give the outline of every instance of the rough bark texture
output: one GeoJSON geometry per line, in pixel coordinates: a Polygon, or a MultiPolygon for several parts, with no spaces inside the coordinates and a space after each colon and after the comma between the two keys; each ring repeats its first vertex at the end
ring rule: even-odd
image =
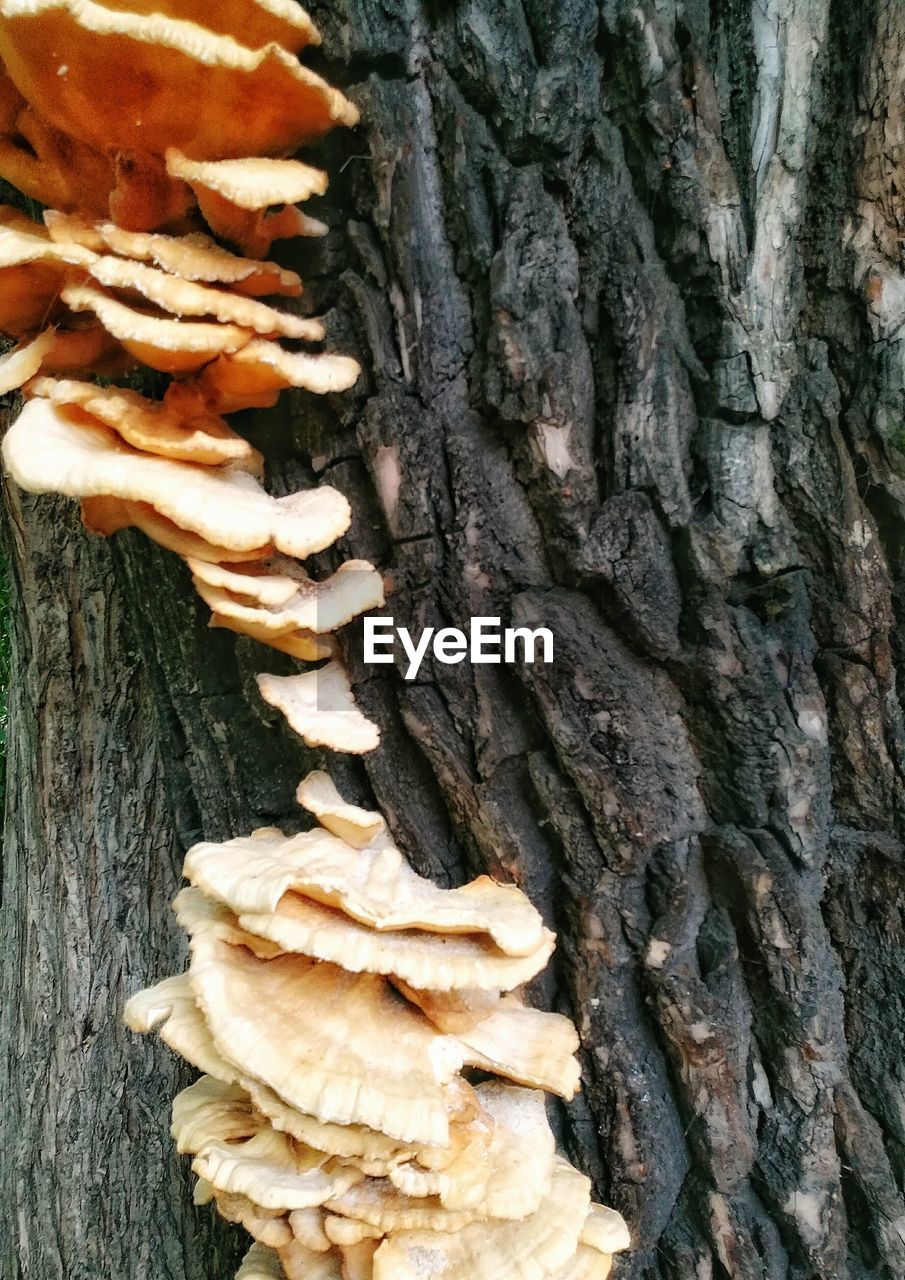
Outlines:
{"type": "MultiPolygon", "coordinates": [[[[337,773],[360,796],[377,798],[417,867],[448,883],[483,869],[521,882],[561,932],[558,964],[537,998],[573,1014],[583,1032],[585,1091],[561,1116],[563,1142],[634,1225],[636,1250],[617,1270],[621,1280],[898,1280],[905,1272],[905,952],[902,948],[905,728],[899,677],[905,597],[905,212],[905,8],[876,0],[634,0],[339,0],[320,7],[330,73],[354,86],[367,126],[327,148],[334,236],[299,253],[314,307],[329,310],[337,345],[359,350],[369,374],[355,393],[332,405],[301,399],[251,424],[280,492],[316,475],[349,493],[358,517],[344,550],[376,558],[395,578],[390,610],[407,626],[486,615],[551,626],[557,643],[552,667],[426,667],[416,684],[352,660],[362,701],[385,727],[381,751],[337,773]]],[[[166,910],[185,844],[276,820],[293,824],[292,788],[309,758],[253,694],[253,671],[289,668],[255,645],[207,630],[180,566],[133,536],[102,546],[81,535],[66,505],[6,496],[18,597],[3,897],[0,1280],[222,1280],[233,1244],[194,1209],[166,1140],[166,1104],[179,1074],[166,1052],[118,1030],[121,998],[180,959],[166,910]]]]}

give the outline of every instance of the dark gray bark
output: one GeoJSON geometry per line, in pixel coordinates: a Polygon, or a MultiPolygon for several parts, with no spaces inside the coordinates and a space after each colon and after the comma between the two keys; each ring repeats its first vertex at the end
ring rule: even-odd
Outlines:
{"type": "MultiPolygon", "coordinates": [[[[332,405],[300,399],[250,425],[281,491],[318,476],[348,493],[358,518],[342,549],[374,558],[394,575],[391,611],[407,626],[486,614],[551,626],[558,650],[552,668],[426,668],[417,684],[352,659],[362,702],[381,720],[385,745],[361,765],[329,763],[350,788],[379,801],[416,866],[449,883],[482,869],[523,883],[561,933],[557,964],[537,998],[573,1014],[584,1038],[585,1093],[562,1117],[564,1143],[634,1226],[637,1250],[618,1267],[624,1280],[898,1280],[905,1272],[905,1011],[902,651],[905,526],[902,239],[904,10],[898,5],[820,0],[606,2],[347,0],[320,11],[331,73],[355,85],[367,124],[325,148],[334,236],[298,250],[315,307],[329,310],[337,345],[359,350],[369,374],[355,393],[332,405]]],[[[179,567],[135,537],[90,543],[60,504],[11,498],[7,509],[19,594],[3,899],[1,1280],[218,1277],[228,1273],[165,1142],[166,1103],[178,1075],[166,1052],[117,1029],[120,998],[178,962],[178,941],[164,911],[187,843],[273,821],[295,824],[292,789],[310,758],[255,698],[253,672],[289,669],[254,644],[209,631],[179,567]]]]}

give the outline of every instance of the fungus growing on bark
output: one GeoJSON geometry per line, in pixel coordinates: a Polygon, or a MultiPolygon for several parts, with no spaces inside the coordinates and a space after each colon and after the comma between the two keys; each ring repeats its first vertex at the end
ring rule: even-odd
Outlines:
{"type": "Polygon", "coordinates": [[[276,402],[281,392],[291,388],[303,389],[319,394],[339,393],[355,385],[361,371],[358,362],[348,357],[329,353],[315,354],[288,351],[275,342],[254,338],[240,348],[210,361],[196,379],[189,383],[172,385],[169,394],[184,399],[190,395],[193,403],[216,413],[230,413],[250,408],[271,408],[276,402]]]}
{"type": "Polygon", "coordinates": [[[243,1073],[264,1083],[297,1109],[332,1124],[362,1124],[405,1142],[444,1144],[448,1139],[448,1121],[443,1089],[462,1063],[456,1042],[440,1035],[396,998],[388,984],[373,975],[351,975],[333,965],[319,964],[298,956],[282,956],[268,962],[202,934],[193,938],[190,981],[219,1052],[243,1073]]]}
{"type": "Polygon", "coordinates": [[[522,892],[484,876],[459,889],[442,889],[414,873],[388,838],[380,835],[370,844],[358,850],[323,829],[286,837],[269,830],[250,838],[196,845],[186,857],[185,876],[209,895],[222,901],[236,914],[275,911],[284,894],[292,891],[333,907],[376,930],[416,930],[439,934],[487,935],[506,956],[531,957],[550,940],[540,916],[522,892]]]}
{"type": "Polygon", "coordinates": [[[386,824],[381,814],[364,809],[345,800],[336,787],[328,773],[317,770],[308,774],[299,784],[296,793],[297,802],[316,818],[320,825],[355,848],[363,848],[385,829],[386,824]]]}
{"type": "Polygon", "coordinates": [[[301,279],[297,274],[272,262],[239,257],[222,248],[212,238],[200,233],[178,236],[156,233],[127,231],[109,222],[88,223],[78,218],[49,210],[43,215],[51,238],[81,245],[99,254],[111,251],[122,258],[148,262],[182,279],[200,283],[228,285],[233,292],[255,297],[274,295],[297,296],[302,292],[301,279]]]}
{"type": "Polygon", "coordinates": [[[26,390],[30,396],[48,400],[74,421],[99,424],[118,434],[126,444],[139,451],[174,460],[213,466],[238,462],[251,463],[254,471],[260,470],[261,458],[249,443],[233,431],[223,419],[210,415],[187,422],[159,402],[152,401],[128,389],[69,380],[58,380],[42,377],[34,380],[26,390]]]}
{"type": "Polygon", "coordinates": [[[373,750],[379,745],[379,728],[365,716],[356,705],[350,682],[339,662],[332,661],[321,668],[295,676],[285,677],[263,674],[257,676],[257,682],[262,698],[283,713],[292,729],[311,747],[323,746],[339,752],[362,754],[373,750]]]}
{"type": "Polygon", "coordinates": [[[177,18],[108,8],[91,0],[0,0],[0,55],[15,86],[52,126],[102,152],[131,152],[161,155],[172,147],[198,159],[285,154],[316,140],[337,124],[355,125],[359,114],[350,102],[277,44],[251,49],[231,37],[177,18]]]}
{"type": "Polygon", "coordinates": [[[322,634],[336,630],[354,618],[384,602],[383,578],[367,561],[347,561],[332,576],[321,582],[313,582],[297,568],[293,580],[284,572],[269,576],[258,566],[229,568],[198,561],[189,563],[196,589],[212,610],[220,616],[251,623],[258,631],[277,635],[301,631],[322,634]],[[294,591],[279,600],[291,581],[294,591]]]}
{"type": "Polygon", "coordinates": [[[61,297],[72,312],[89,312],[95,316],[99,324],[139,362],[161,372],[180,375],[197,371],[224,352],[235,352],[251,339],[251,331],[236,326],[218,323],[186,322],[131,307],[90,285],[67,285],[61,291],[61,297]]]}
{"type": "Polygon", "coordinates": [[[323,235],[329,228],[294,207],[296,203],[324,193],[327,185],[326,174],[298,161],[253,157],[215,162],[192,161],[174,149],[167,153],[167,170],[171,177],[185,182],[191,187],[206,222],[219,235],[239,246],[243,252],[259,258],[268,253],[273,241],[300,235],[323,235]],[[273,206],[283,206],[274,212],[266,212],[273,206]]]}
{"type": "Polygon", "coordinates": [[[499,997],[499,988],[447,990],[447,969],[435,960],[422,961],[417,990],[374,973],[354,971],[359,959],[405,943],[430,955],[445,943],[499,947],[497,965],[515,962],[536,973],[549,955],[551,938],[520,891],[480,881],[458,890],[440,890],[405,867],[380,815],[346,803],[327,775],[317,771],[299,786],[299,798],[324,826],[291,838],[265,827],[246,839],[196,845],[186,857],[185,874],[194,886],[176,898],[177,917],[190,936],[190,973],[132,999],[126,1011],[131,1026],[160,1033],[209,1076],[182,1093],[174,1104],[172,1133],[224,1213],[273,1246],[284,1267],[337,1266],[342,1277],[360,1265],[365,1276],[419,1280],[458,1274],[479,1280],[535,1280],[606,1275],[612,1253],[627,1243],[620,1217],[590,1204],[589,1182],[556,1154],[541,1092],[491,1081],[470,1089],[459,1072],[479,1055],[483,1068],[506,1075],[513,1064],[565,1095],[572,1091],[576,1035],[566,1019],[525,1009],[515,997],[499,997]],[[288,902],[300,907],[311,957],[294,952],[272,927],[288,902]],[[386,928],[400,914],[411,932],[386,928]],[[540,955],[525,950],[532,939],[540,955]]]}
{"type": "MultiPolygon", "coordinates": [[[[214,10],[197,0],[0,0],[0,171],[55,205],[43,227],[0,207],[0,332],[22,341],[0,362],[0,391],[28,383],[29,402],[3,442],[3,462],[22,488],[80,498],[85,525],[104,535],[133,525],[184,558],[217,626],[229,628],[322,667],[299,676],[258,675],[260,693],[310,745],[360,754],[377,748],[380,731],[359,710],[329,634],[384,599],[381,575],[366,561],[350,561],[318,584],[297,561],[336,542],[352,519],[348,501],[329,486],[273,499],[259,483],[263,459],[218,415],[273,404],[285,388],[331,393],[351,388],[361,370],[348,356],[290,351],[281,341],[322,341],[324,325],[258,300],[302,291],[298,275],[260,259],[277,236],[323,233],[327,228],[295,207],[326,189],[325,174],[285,155],[338,123],[355,123],[357,109],[294,57],[319,34],[294,0],[226,0],[214,10]],[[126,372],[137,362],[174,377],[160,400],[55,374],[126,372]],[[211,229],[252,256],[239,257],[194,230],[201,214],[211,229]]],[[[513,991],[542,971],[555,940],[521,890],[483,876],[459,889],[440,889],[407,866],[381,815],[348,803],[320,770],[299,784],[298,800],[319,825],[295,837],[267,827],[243,838],[191,849],[175,915],[190,939],[190,970],[131,998],[124,1014],[129,1027],[160,1038],[204,1075],[174,1100],[172,1134],[199,1178],[195,1196],[256,1238],[238,1273],[241,1280],[600,1280],[629,1239],[619,1215],[591,1204],[587,1179],[556,1155],[541,1088],[570,1098],[578,1087],[577,1034],[568,1019],[527,1008],[513,991]],[[467,1067],[518,1082],[468,1083],[467,1067]]]]}
{"type": "Polygon", "coordinates": [[[287,892],[272,913],[243,913],[238,919],[243,928],[280,946],[284,950],[343,965],[352,972],[371,972],[398,978],[407,983],[419,982],[437,991],[482,987],[495,990],[515,988],[528,981],[545,967],[553,948],[553,938],[550,934],[538,949],[527,957],[510,957],[480,936],[434,934],[421,931],[376,931],[331,908],[295,892],[287,892]]]}
{"type": "Polygon", "coordinates": [[[88,268],[90,275],[100,284],[110,289],[128,294],[137,294],[161,310],[179,317],[213,317],[225,328],[232,325],[257,334],[274,335],[317,342],[326,337],[322,322],[280,311],[258,300],[191,281],[137,261],[104,255],[96,258],[88,268]]]}
{"type": "MultiPolygon", "coordinates": [[[[251,1247],[242,1262],[236,1276],[236,1280],[286,1280],[285,1276],[278,1254],[268,1247],[256,1242],[251,1247]]],[[[341,1274],[335,1280],[342,1280],[341,1274]]]]}
{"type": "Polygon", "coordinates": [[[2,453],[7,470],[21,487],[32,492],[54,491],[76,497],[118,497],[130,502],[146,502],[180,527],[232,552],[248,552],[270,545],[301,559],[328,546],[347,529],[351,515],[348,503],[337,491],[326,486],[282,499],[271,498],[248,473],[232,469],[210,470],[137,452],[103,428],[71,421],[48,400],[32,399],[4,437],[2,453]]]}
{"type": "Polygon", "coordinates": [[[218,546],[209,542],[199,535],[182,529],[146,503],[129,501],[107,496],[84,498],[81,503],[82,520],[87,529],[102,536],[109,536],[123,529],[135,527],[167,549],[185,558],[205,558],[213,561],[230,560],[258,560],[270,554],[273,548],[269,543],[243,552],[218,546]]]}

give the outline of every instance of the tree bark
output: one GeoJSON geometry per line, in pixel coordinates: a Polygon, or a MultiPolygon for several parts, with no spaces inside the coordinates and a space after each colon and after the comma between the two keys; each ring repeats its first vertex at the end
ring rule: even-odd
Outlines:
{"type": "MultiPolygon", "coordinates": [[[[553,630],[552,666],[425,666],[415,682],[360,661],[354,627],[347,646],[360,700],[383,727],[383,746],[360,765],[329,756],[330,771],[358,798],[378,802],[416,868],[450,884],[483,870],[522,884],[560,933],[557,961],[535,998],[576,1018],[583,1039],[584,1094],[559,1115],[563,1144],[633,1225],[635,1251],[618,1265],[619,1280],[900,1280],[905,1271],[905,1060],[903,615],[905,608],[905,282],[903,255],[905,8],[840,0],[558,0],[340,0],[312,9],[325,34],[325,65],[361,102],[364,128],[328,143],[330,239],[292,249],[339,348],[358,352],[368,372],[357,391],[331,404],[300,397],[247,425],[268,458],[275,492],[327,479],[352,499],[357,520],[341,551],[377,560],[395,582],[387,611],[412,629],[487,615],[553,630]]],[[[293,786],[314,760],[256,697],[253,672],[292,666],[250,642],[209,630],[180,565],[131,534],[98,544],[80,531],[69,504],[5,495],[17,595],[3,876],[0,1280],[221,1279],[235,1258],[235,1235],[195,1209],[166,1137],[169,1099],[182,1076],[164,1048],[132,1039],[117,1021],[124,996],[181,964],[180,943],[166,909],[186,846],[274,822],[300,826],[293,786]]]]}

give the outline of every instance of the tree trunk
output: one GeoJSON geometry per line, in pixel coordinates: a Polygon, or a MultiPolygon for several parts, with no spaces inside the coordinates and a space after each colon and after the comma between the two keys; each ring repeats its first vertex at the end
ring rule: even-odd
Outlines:
{"type": "MultiPolygon", "coordinates": [[[[412,683],[349,652],[361,702],[383,726],[383,746],[360,765],[329,757],[331,772],[359,798],[377,800],[415,866],[446,884],[484,870],[520,882],[560,932],[557,962],[536,998],[573,1015],[583,1036],[584,1094],[560,1116],[563,1143],[634,1226],[635,1251],[618,1265],[619,1280],[899,1280],[905,1272],[905,952],[902,948],[905,728],[899,684],[905,592],[905,276],[902,265],[905,174],[905,7],[871,0],[601,0],[340,0],[320,12],[330,74],[355,86],[366,125],[324,148],[333,236],[293,250],[340,349],[357,350],[369,372],[355,392],[331,404],[300,397],[247,426],[268,457],[275,492],[326,479],[351,497],[357,521],[342,550],[377,560],[395,582],[387,612],[412,629],[487,615],[553,630],[552,666],[425,666],[412,683]]],[[[80,531],[69,503],[7,495],[6,518],[15,578],[14,675],[3,875],[0,1280],[223,1280],[238,1236],[191,1206],[186,1176],[165,1135],[179,1070],[161,1045],[137,1042],[118,1025],[123,997],[182,963],[168,912],[185,846],[275,822],[301,826],[293,786],[315,760],[256,697],[253,672],[292,667],[260,646],[209,630],[180,565],[133,534],[99,544],[80,531]]]]}

